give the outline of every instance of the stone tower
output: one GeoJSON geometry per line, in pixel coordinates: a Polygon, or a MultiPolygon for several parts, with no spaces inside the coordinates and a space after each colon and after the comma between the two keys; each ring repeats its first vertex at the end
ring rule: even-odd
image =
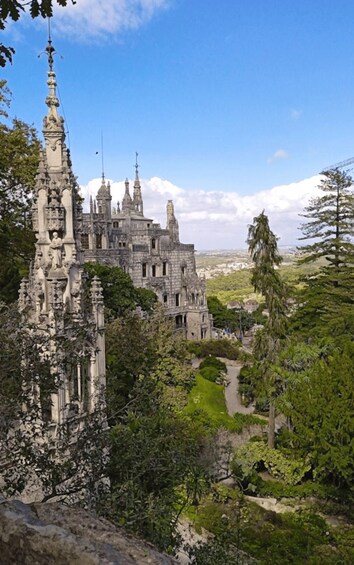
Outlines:
{"type": "Polygon", "coordinates": [[[122,200],[122,212],[129,213],[134,210],[134,203],[131,197],[129,187],[129,182],[127,178],[126,177],[125,184],[125,193],[122,200]]]}
{"type": "MultiPolygon", "coordinates": [[[[83,419],[86,414],[94,411],[105,387],[105,350],[103,301],[101,285],[97,278],[93,279],[90,288],[86,288],[81,247],[82,210],[76,181],[72,171],[69,152],[65,145],[64,119],[58,115],[59,102],[56,93],[56,76],[52,66],[54,49],[50,39],[46,49],[49,64],[48,81],[49,92],[45,102],[48,108],[43,124],[44,148],[41,152],[32,211],[33,228],[37,242],[34,262],[31,267],[29,279],[21,282],[19,306],[24,324],[28,329],[48,338],[45,355],[50,359],[51,368],[56,384],[49,400],[50,409],[45,418],[49,423],[61,425],[74,417],[83,419]],[[60,336],[77,344],[77,349],[71,359],[66,359],[60,336]],[[83,337],[80,341],[77,337],[80,333],[83,337]]],[[[110,215],[110,188],[105,186],[101,196],[110,215]]]]}
{"type": "Polygon", "coordinates": [[[179,243],[179,228],[178,221],[175,216],[174,211],[174,207],[173,202],[172,200],[168,200],[166,208],[167,216],[167,224],[166,229],[170,231],[172,241],[176,243],[179,243]]]}

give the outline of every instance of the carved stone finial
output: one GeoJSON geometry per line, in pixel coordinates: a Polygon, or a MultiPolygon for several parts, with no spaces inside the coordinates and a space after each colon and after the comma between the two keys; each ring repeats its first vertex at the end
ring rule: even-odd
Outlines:
{"type": "Polygon", "coordinates": [[[19,293],[19,309],[22,310],[27,306],[30,301],[30,298],[28,294],[28,280],[26,279],[22,279],[20,286],[19,293]]]}
{"type": "Polygon", "coordinates": [[[96,276],[94,276],[91,283],[91,293],[92,303],[98,305],[103,305],[103,295],[102,293],[103,291],[100,279],[96,276]]]}

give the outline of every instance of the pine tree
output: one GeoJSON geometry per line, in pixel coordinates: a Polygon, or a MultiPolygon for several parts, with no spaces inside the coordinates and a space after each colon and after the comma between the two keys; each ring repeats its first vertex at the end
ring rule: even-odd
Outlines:
{"type": "Polygon", "coordinates": [[[283,262],[277,246],[277,238],[270,228],[268,218],[263,211],[260,215],[254,218],[253,223],[249,228],[247,243],[251,257],[254,263],[251,281],[256,291],[261,293],[264,297],[269,316],[262,331],[257,333],[254,345],[254,354],[256,361],[256,369],[262,381],[269,404],[269,420],[268,441],[269,447],[274,447],[275,439],[275,408],[274,404],[278,387],[273,366],[280,348],[281,341],[285,334],[287,315],[287,290],[276,268],[283,262]]]}
{"type": "Polygon", "coordinates": [[[306,208],[304,216],[308,221],[302,225],[303,240],[315,240],[300,248],[304,255],[300,260],[300,264],[307,263],[312,263],[318,260],[322,262],[318,271],[306,279],[307,284],[304,292],[301,297],[301,304],[297,317],[297,322],[300,327],[307,328],[318,327],[327,332],[329,323],[334,333],[344,329],[342,322],[344,314],[352,332],[354,331],[354,304],[352,291],[354,279],[354,195],[352,185],[352,179],[347,173],[336,169],[323,172],[324,177],[319,185],[322,195],[312,199],[306,208]]]}

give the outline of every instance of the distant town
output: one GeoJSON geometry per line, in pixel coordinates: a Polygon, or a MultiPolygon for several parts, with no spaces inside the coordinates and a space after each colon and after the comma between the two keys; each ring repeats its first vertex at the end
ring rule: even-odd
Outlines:
{"type": "MultiPolygon", "coordinates": [[[[235,249],[233,250],[215,250],[197,251],[195,255],[196,259],[196,268],[198,276],[208,279],[223,275],[227,275],[235,271],[252,268],[252,264],[247,249],[235,249]]],[[[295,247],[280,247],[284,260],[283,264],[284,266],[293,264],[298,252],[297,252],[295,247]]]]}

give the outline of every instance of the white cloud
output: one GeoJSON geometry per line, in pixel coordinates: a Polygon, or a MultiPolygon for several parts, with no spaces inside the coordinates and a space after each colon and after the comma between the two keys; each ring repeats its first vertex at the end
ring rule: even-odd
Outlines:
{"type": "MultiPolygon", "coordinates": [[[[317,186],[322,178],[318,175],[301,181],[260,191],[252,195],[241,196],[237,192],[205,191],[191,191],[181,188],[166,180],[156,177],[146,180],[141,180],[145,215],[161,223],[164,228],[166,224],[166,205],[168,198],[174,201],[176,215],[180,225],[181,242],[194,243],[197,249],[222,249],[244,247],[247,234],[247,227],[263,209],[269,217],[272,230],[280,236],[280,245],[295,245],[300,234],[298,227],[301,222],[300,214],[310,198],[318,194],[317,186]]],[[[85,202],[85,208],[88,209],[89,194],[95,195],[101,183],[100,179],[93,179],[86,185],[81,187],[85,202]]],[[[112,206],[116,205],[117,200],[121,201],[124,193],[124,181],[111,181],[113,201],[112,206]]]]}
{"type": "Polygon", "coordinates": [[[271,157],[267,159],[268,164],[270,164],[274,161],[276,160],[280,160],[287,159],[289,156],[288,152],[284,149],[279,149],[275,151],[271,157]]]}
{"type": "Polygon", "coordinates": [[[301,111],[303,110],[292,109],[290,113],[290,116],[292,120],[297,121],[301,116],[303,112],[301,111]]]}
{"type": "Polygon", "coordinates": [[[53,25],[57,30],[67,35],[73,36],[82,40],[93,39],[104,39],[125,31],[137,29],[146,23],[159,11],[167,7],[170,0],[77,0],[74,6],[70,1],[64,9],[56,5],[54,12],[53,25]]]}

